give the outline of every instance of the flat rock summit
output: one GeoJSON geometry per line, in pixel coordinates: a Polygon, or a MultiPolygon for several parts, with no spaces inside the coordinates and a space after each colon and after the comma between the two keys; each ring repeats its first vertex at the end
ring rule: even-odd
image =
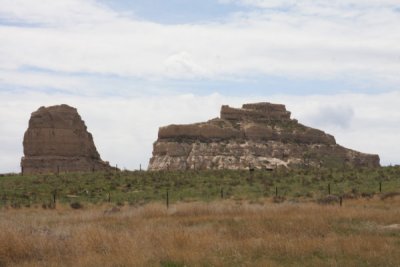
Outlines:
{"type": "Polygon", "coordinates": [[[92,135],[87,131],[87,127],[75,108],[65,105],[58,105],[47,107],[41,107],[36,111],[32,113],[29,122],[29,126],[24,135],[23,145],[24,149],[24,156],[21,160],[21,168],[23,173],[49,173],[64,172],[105,170],[110,168],[109,164],[101,160],[100,156],[94,144],[92,135]]]}
{"type": "Polygon", "coordinates": [[[245,169],[249,168],[272,169],[280,166],[289,167],[302,166],[306,165],[311,166],[338,167],[346,166],[363,167],[380,167],[380,160],[378,155],[367,154],[348,149],[337,144],[334,137],[320,130],[301,125],[297,120],[291,118],[291,114],[284,105],[267,103],[255,103],[253,104],[245,104],[240,108],[234,108],[224,105],[221,109],[220,117],[205,122],[185,125],[171,125],[159,128],[158,139],[153,146],[153,155],[150,161],[149,170],[175,170],[198,169],[245,169]]]}

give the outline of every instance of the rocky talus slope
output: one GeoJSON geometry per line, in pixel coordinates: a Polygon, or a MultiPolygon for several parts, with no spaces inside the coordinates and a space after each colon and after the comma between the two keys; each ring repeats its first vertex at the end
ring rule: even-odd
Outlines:
{"type": "Polygon", "coordinates": [[[59,105],[48,107],[41,107],[36,111],[32,113],[29,122],[29,126],[24,135],[23,145],[24,149],[24,156],[21,160],[21,168],[23,173],[31,174],[34,173],[51,173],[81,171],[90,171],[105,170],[110,168],[109,164],[101,160],[93,141],[92,135],[87,131],[87,127],[75,108],[65,105],[59,105]]]}
{"type": "Polygon", "coordinates": [[[256,103],[254,104],[244,104],[241,109],[222,105],[220,117],[201,123],[185,125],[171,125],[159,128],[158,139],[154,144],[153,153],[149,166],[149,170],[175,170],[198,169],[244,169],[248,168],[271,169],[281,166],[287,167],[304,166],[314,166],[337,167],[349,166],[360,167],[375,167],[380,166],[378,155],[367,154],[348,149],[337,144],[334,137],[320,130],[301,125],[296,119],[291,119],[291,115],[284,105],[267,103],[256,103]]]}

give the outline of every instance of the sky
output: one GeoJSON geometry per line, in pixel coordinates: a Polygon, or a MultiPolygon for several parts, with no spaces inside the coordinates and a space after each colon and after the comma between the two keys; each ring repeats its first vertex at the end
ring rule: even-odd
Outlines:
{"type": "Polygon", "coordinates": [[[117,0],[0,0],[0,173],[19,171],[20,159],[23,155],[22,141],[31,113],[40,107],[65,103],[76,107],[91,133],[102,159],[130,170],[147,167],[159,127],[171,124],[199,122],[218,117],[221,104],[237,107],[249,102],[268,102],[285,104],[295,118],[304,124],[321,129],[335,136],[339,144],[364,152],[379,154],[383,165],[400,164],[400,46],[400,2],[396,0],[221,0],[143,0],[139,1],[117,0]]]}

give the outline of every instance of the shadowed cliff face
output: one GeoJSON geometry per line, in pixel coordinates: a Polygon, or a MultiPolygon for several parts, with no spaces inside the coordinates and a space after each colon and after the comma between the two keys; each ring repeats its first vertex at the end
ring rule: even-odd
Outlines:
{"type": "Polygon", "coordinates": [[[220,118],[213,119],[207,122],[187,125],[171,125],[159,128],[158,140],[154,143],[153,156],[150,160],[149,170],[176,169],[215,169],[274,168],[278,166],[291,167],[301,165],[308,165],[332,167],[340,167],[344,165],[374,167],[379,166],[379,156],[366,154],[344,148],[337,144],[334,137],[320,130],[305,126],[290,118],[290,114],[283,105],[267,103],[244,104],[240,109],[222,105],[220,118]]]}
{"type": "Polygon", "coordinates": [[[59,106],[43,107],[32,113],[29,122],[29,127],[25,133],[23,143],[25,157],[22,158],[21,163],[24,173],[48,173],[62,171],[83,171],[102,170],[109,167],[108,164],[102,161],[93,141],[92,135],[88,132],[85,124],[78,113],[76,109],[67,105],[57,105],[59,106]]]}

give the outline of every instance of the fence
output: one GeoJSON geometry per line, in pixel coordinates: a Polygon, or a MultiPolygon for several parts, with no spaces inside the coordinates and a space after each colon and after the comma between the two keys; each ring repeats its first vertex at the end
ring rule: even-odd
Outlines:
{"type": "Polygon", "coordinates": [[[134,205],[138,205],[152,201],[164,201],[168,208],[172,202],[181,201],[228,199],[252,199],[270,197],[276,202],[293,199],[303,198],[318,201],[336,203],[343,206],[347,198],[362,197],[369,198],[377,194],[383,197],[387,194],[397,195],[400,188],[400,168],[388,168],[380,170],[368,171],[370,170],[358,171],[350,170],[345,173],[341,170],[335,171],[330,170],[314,172],[307,172],[303,170],[296,172],[290,172],[234,171],[209,171],[153,172],[140,171],[134,172],[114,172],[80,173],[28,176],[20,176],[0,177],[0,205],[16,207],[41,205],[45,207],[54,207],[59,203],[67,203],[86,202],[95,203],[110,202],[118,204],[128,203],[134,205]]]}

